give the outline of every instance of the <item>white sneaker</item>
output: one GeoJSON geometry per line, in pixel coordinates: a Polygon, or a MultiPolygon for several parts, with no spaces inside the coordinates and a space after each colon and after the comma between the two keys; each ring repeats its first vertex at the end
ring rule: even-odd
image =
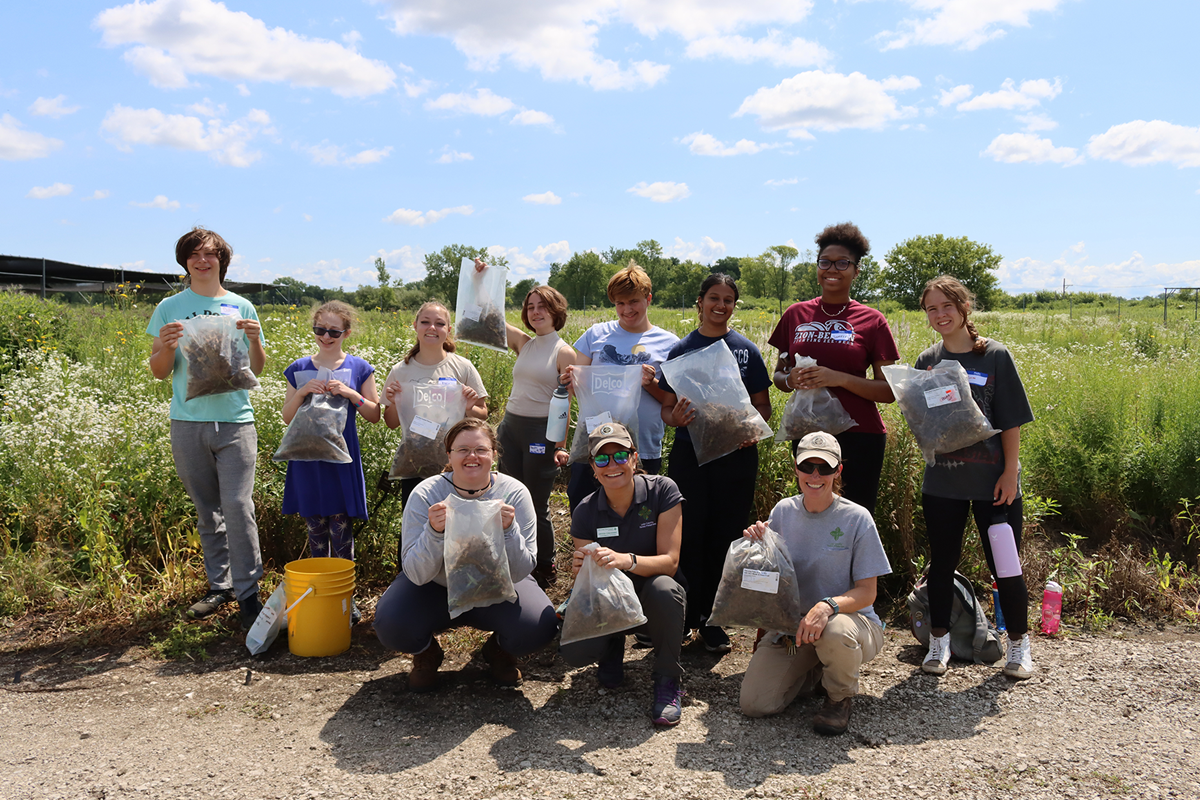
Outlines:
{"type": "Polygon", "coordinates": [[[922,670],[927,673],[941,675],[947,671],[947,666],[950,655],[950,634],[947,633],[940,637],[930,636],[928,653],[922,665],[922,670]]]}
{"type": "Polygon", "coordinates": [[[1009,677],[1022,680],[1031,677],[1034,668],[1032,663],[1030,638],[1027,632],[1020,640],[1014,641],[1010,640],[1008,644],[1008,653],[1003,673],[1009,677]]]}

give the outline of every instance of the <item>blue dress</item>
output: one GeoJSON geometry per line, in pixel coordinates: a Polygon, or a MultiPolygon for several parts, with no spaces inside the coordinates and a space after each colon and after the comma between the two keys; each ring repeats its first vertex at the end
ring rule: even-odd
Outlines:
{"type": "MultiPolygon", "coordinates": [[[[351,404],[344,432],[348,450],[353,460],[347,464],[313,461],[289,461],[287,470],[282,508],[284,514],[298,514],[303,517],[326,517],[338,514],[346,514],[350,517],[367,519],[368,515],[364,474],[356,425],[357,409],[351,404]]],[[[341,367],[334,371],[334,377],[361,393],[363,384],[374,373],[375,368],[359,357],[347,354],[341,367]]],[[[298,389],[296,372],[317,371],[311,357],[304,357],[292,363],[284,372],[289,384],[298,389]]],[[[306,382],[313,376],[304,376],[301,384],[306,382]]]]}

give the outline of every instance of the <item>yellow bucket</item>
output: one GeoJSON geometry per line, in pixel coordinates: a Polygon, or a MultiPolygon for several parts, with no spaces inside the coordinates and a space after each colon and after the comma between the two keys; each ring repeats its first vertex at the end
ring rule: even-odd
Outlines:
{"type": "Polygon", "coordinates": [[[286,601],[288,609],[288,639],[290,652],[295,656],[314,657],[339,655],[350,647],[351,603],[355,585],[355,566],[353,561],[337,558],[306,558],[286,564],[284,579],[286,601]]]}

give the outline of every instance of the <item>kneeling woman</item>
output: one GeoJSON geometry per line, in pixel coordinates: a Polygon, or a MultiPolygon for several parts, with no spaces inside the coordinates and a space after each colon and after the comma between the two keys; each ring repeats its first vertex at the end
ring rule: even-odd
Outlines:
{"type": "Polygon", "coordinates": [[[401,570],[376,607],[374,627],[383,646],[414,655],[408,684],[412,691],[428,691],[436,687],[437,671],[445,656],[434,634],[461,624],[493,632],[481,651],[498,685],[519,686],[522,676],[515,660],[546,645],[556,634],[557,622],[552,604],[530,574],[536,562],[536,518],[529,491],[520,482],[506,475],[490,472],[498,451],[496,435],[486,422],[468,417],[451,427],[446,436],[449,465],[448,471],[420,482],[403,508],[401,570]],[[503,501],[501,515],[508,566],[518,599],[468,611],[453,620],[449,617],[446,573],[443,554],[448,498],[453,492],[463,499],[503,501]]]}
{"type": "Polygon", "coordinates": [[[801,494],[778,502],[766,523],[758,522],[744,532],[747,538],[761,538],[769,527],[785,540],[794,565],[802,606],[811,606],[795,633],[794,643],[782,632],[769,632],[754,652],[743,679],[740,700],[743,713],[756,718],[784,710],[802,690],[811,691],[820,681],[829,695],[813,720],[816,732],[833,736],[847,731],[853,697],[858,691],[859,666],[877,655],[883,644],[883,625],[873,609],[878,577],[892,571],[873,520],[868,510],[838,495],[843,460],[839,443],[832,435],[818,431],[799,440],[796,458],[796,472],[801,494]]]}
{"type": "Polygon", "coordinates": [[[654,649],[652,719],[656,725],[675,725],[680,721],[682,700],[680,652],[683,638],[686,594],[677,577],[682,529],[682,497],[675,483],[664,476],[637,474],[638,454],[627,429],[618,423],[603,423],[588,436],[593,474],[601,489],[589,495],[573,510],[571,531],[575,547],[573,573],[577,575],[586,555],[581,549],[594,540],[601,546],[589,555],[603,568],[624,570],[632,580],[648,622],[643,627],[560,646],[560,654],[569,665],[576,667],[598,662],[598,680],[605,688],[614,688],[622,682],[626,634],[637,633],[648,635],[654,649]]]}

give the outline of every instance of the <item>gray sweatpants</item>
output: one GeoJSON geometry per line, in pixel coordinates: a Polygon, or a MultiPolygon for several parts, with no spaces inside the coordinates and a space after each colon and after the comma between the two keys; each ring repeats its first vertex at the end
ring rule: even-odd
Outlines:
{"type": "Polygon", "coordinates": [[[253,491],[257,450],[257,433],[253,423],[220,423],[171,420],[171,446],[177,473],[197,511],[197,529],[203,548],[204,564],[210,587],[216,590],[234,589],[237,599],[242,600],[258,592],[258,584],[263,572],[253,500],[253,491]]]}

